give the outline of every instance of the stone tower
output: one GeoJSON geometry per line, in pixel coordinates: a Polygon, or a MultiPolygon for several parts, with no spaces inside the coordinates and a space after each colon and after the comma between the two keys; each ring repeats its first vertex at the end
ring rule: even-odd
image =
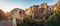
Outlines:
{"type": "Polygon", "coordinates": [[[16,19],[22,20],[23,22],[24,14],[24,10],[18,8],[14,8],[10,13],[10,18],[13,22],[12,26],[17,26],[16,19]]]}

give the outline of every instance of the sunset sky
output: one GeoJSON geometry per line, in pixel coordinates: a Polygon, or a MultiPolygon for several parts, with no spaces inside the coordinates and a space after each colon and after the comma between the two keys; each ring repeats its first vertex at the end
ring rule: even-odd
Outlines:
{"type": "Polygon", "coordinates": [[[36,5],[40,5],[40,4],[45,2],[46,3],[49,5],[53,5],[58,1],[56,0],[0,0],[0,9],[2,9],[4,11],[8,12],[15,8],[19,8],[24,9],[28,8],[29,6],[36,5]]]}

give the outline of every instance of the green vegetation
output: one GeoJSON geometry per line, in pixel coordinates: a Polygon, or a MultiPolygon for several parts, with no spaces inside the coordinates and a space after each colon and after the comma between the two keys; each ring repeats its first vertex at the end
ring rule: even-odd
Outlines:
{"type": "Polygon", "coordinates": [[[17,25],[20,26],[43,26],[43,23],[35,21],[36,20],[32,20],[30,16],[26,15],[23,21],[17,19],[17,25]]]}
{"type": "Polygon", "coordinates": [[[25,17],[23,21],[19,20],[17,20],[17,25],[20,26],[46,26],[44,25],[49,26],[60,26],[60,12],[59,11],[55,12],[57,11],[53,12],[54,13],[47,18],[49,19],[46,19],[45,23],[41,21],[42,22],[37,22],[36,20],[32,20],[31,16],[27,15],[25,15],[25,17]]]}
{"type": "Polygon", "coordinates": [[[22,21],[17,19],[17,26],[22,26],[23,24],[23,22],[22,21]]]}
{"type": "Polygon", "coordinates": [[[49,26],[60,26],[60,12],[58,11],[59,12],[54,12],[53,15],[49,16],[48,20],[46,20],[46,25],[49,26]]]}

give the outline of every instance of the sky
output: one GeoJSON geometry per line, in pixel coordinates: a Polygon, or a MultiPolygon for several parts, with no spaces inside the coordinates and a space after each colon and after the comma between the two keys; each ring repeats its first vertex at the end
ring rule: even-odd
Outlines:
{"type": "Polygon", "coordinates": [[[56,1],[58,0],[0,0],[0,9],[1,9],[6,12],[8,12],[15,8],[20,8],[25,10],[27,8],[34,5],[40,5],[42,3],[47,3],[49,5],[53,5],[58,2],[56,1]]]}

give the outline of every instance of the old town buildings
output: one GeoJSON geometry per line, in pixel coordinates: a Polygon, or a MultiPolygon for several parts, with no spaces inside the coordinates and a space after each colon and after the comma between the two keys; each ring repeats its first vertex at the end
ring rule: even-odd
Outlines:
{"type": "Polygon", "coordinates": [[[16,19],[22,20],[23,22],[23,19],[25,15],[25,14],[24,10],[17,8],[15,8],[10,12],[9,17],[12,21],[13,23],[12,22],[13,25],[11,26],[17,26],[16,21],[16,19]]]}
{"type": "Polygon", "coordinates": [[[23,20],[24,16],[25,15],[24,10],[18,8],[15,8],[10,12],[10,16],[16,18],[16,19],[20,19],[23,20]]]}

